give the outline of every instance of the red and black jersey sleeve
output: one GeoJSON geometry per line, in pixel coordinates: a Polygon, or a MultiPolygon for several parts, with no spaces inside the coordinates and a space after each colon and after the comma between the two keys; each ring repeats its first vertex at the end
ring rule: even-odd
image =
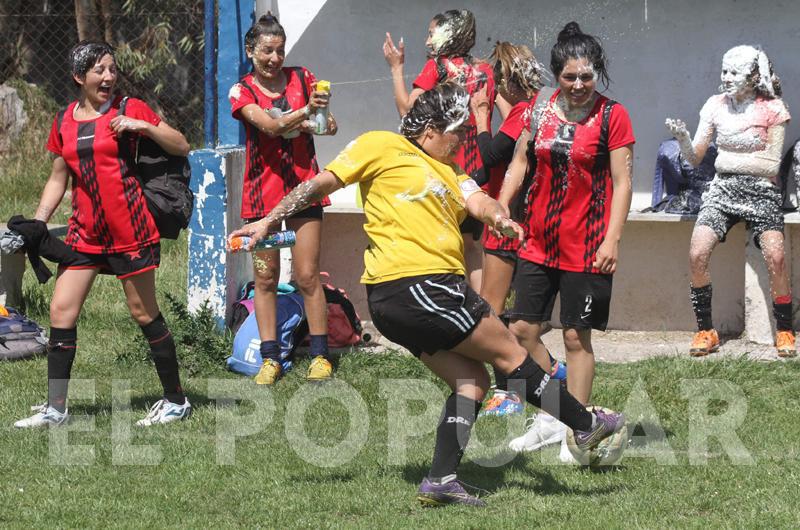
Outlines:
{"type": "Polygon", "coordinates": [[[429,59],[425,64],[422,70],[413,82],[413,87],[420,88],[426,91],[433,89],[439,81],[439,68],[436,61],[433,59],[429,59]]]}

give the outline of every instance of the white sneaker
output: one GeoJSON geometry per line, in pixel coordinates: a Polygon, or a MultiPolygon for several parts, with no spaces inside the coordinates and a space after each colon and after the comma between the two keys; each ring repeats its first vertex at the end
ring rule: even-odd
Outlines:
{"type": "Polygon", "coordinates": [[[30,408],[37,413],[29,417],[18,421],[14,423],[14,427],[19,428],[35,428],[49,426],[57,426],[66,422],[69,416],[66,410],[63,413],[54,408],[49,406],[46,403],[30,408]]]}
{"type": "Polygon", "coordinates": [[[566,437],[561,441],[561,446],[559,454],[559,459],[561,463],[577,465],[578,463],[570,451],[567,444],[566,437]]]}
{"type": "Polygon", "coordinates": [[[150,409],[146,417],[136,423],[137,426],[149,426],[157,424],[164,424],[189,417],[192,409],[188,399],[181,405],[171,402],[166,399],[161,399],[154,404],[150,409]]]}
{"type": "Polygon", "coordinates": [[[516,452],[531,452],[553,444],[558,443],[565,439],[566,431],[566,427],[563,423],[546,413],[540,413],[531,417],[528,421],[527,429],[525,434],[510,441],[509,448],[516,452]]]}

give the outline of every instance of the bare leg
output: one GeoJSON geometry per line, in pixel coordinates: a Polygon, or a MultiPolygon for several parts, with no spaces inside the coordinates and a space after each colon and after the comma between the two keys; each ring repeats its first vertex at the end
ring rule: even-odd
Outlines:
{"type": "Polygon", "coordinates": [[[526,351],[530,353],[535,362],[544,370],[549,373],[551,366],[549,353],[541,340],[541,336],[545,330],[544,328],[546,324],[542,322],[530,322],[522,320],[515,320],[510,323],[509,328],[513,334],[526,351]]]}
{"type": "Polygon", "coordinates": [[[760,238],[760,243],[762,251],[766,264],[770,280],[771,294],[773,300],[790,294],[790,284],[788,270],[786,266],[785,259],[784,236],[782,232],[776,231],[765,231],[760,238]]]}
{"type": "Polygon", "coordinates": [[[148,324],[158,316],[160,312],[156,297],[155,278],[155,270],[152,270],[136,275],[121,280],[127,303],[132,318],[141,326],[148,324]]]}
{"type": "Polygon", "coordinates": [[[83,305],[98,273],[98,269],[60,269],[57,276],[55,288],[50,306],[50,323],[52,327],[65,329],[74,328],[83,305]]]}
{"type": "Polygon", "coordinates": [[[128,307],[133,318],[141,328],[144,336],[148,343],[157,374],[162,385],[164,396],[168,401],[179,405],[185,403],[185,398],[180,381],[175,342],[171,333],[159,309],[156,297],[155,276],[155,270],[151,270],[121,280],[128,307]]]}
{"type": "Polygon", "coordinates": [[[98,272],[96,268],[90,269],[61,269],[58,274],[55,289],[50,307],[50,315],[51,325],[47,359],[48,387],[48,404],[60,412],[65,413],[69,381],[71,376],[71,370],[76,353],[77,337],[76,322],[89,291],[98,272]]]}
{"type": "Polygon", "coordinates": [[[252,256],[254,267],[254,279],[255,283],[254,304],[260,339],[264,341],[274,341],[277,337],[276,307],[277,299],[277,286],[280,273],[280,264],[279,251],[275,250],[253,252],[252,256]]]}
{"type": "Polygon", "coordinates": [[[423,353],[419,359],[435,374],[446,382],[453,392],[478,402],[483,400],[489,387],[489,377],[483,363],[465,357],[457,353],[449,351],[440,351],[433,355],[423,353]]]}
{"type": "Polygon", "coordinates": [[[479,241],[475,241],[470,234],[462,234],[464,242],[464,253],[467,271],[467,277],[470,287],[477,292],[481,292],[483,251],[479,241]]]}
{"type": "Polygon", "coordinates": [[[699,288],[711,284],[711,279],[709,265],[712,252],[715,247],[719,242],[717,235],[710,227],[703,225],[696,225],[693,231],[690,244],[689,256],[692,287],[699,288]]]}
{"type": "Polygon", "coordinates": [[[595,371],[595,360],[591,343],[591,330],[565,328],[562,332],[565,346],[567,365],[567,386],[570,393],[584,405],[589,405],[595,371]]]}
{"type": "Polygon", "coordinates": [[[505,302],[512,279],[514,268],[514,262],[489,253],[484,253],[483,268],[483,274],[481,280],[481,289],[480,294],[490,305],[497,315],[501,315],[505,307],[505,302]]]}
{"type": "Polygon", "coordinates": [[[293,277],[297,283],[304,300],[305,309],[309,325],[309,331],[311,335],[322,335],[327,334],[327,307],[320,279],[319,268],[322,220],[313,218],[287,219],[287,228],[297,231],[297,244],[292,248],[293,270],[293,277]]]}

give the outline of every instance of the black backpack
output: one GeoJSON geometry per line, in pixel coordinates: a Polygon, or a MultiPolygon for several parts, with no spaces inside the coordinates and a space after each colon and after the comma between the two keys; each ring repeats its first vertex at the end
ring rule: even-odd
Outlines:
{"type": "MultiPolygon", "coordinates": [[[[135,145],[135,152],[129,153],[127,159],[135,161],[135,172],[140,182],[149,211],[153,217],[161,238],[177,239],[180,231],[188,226],[194,206],[194,195],[189,186],[191,175],[191,168],[187,157],[169,154],[152,139],[139,135],[135,145]]],[[[121,101],[118,115],[124,115],[128,97],[121,101]]],[[[120,149],[129,149],[130,142],[120,141],[120,149]]]]}

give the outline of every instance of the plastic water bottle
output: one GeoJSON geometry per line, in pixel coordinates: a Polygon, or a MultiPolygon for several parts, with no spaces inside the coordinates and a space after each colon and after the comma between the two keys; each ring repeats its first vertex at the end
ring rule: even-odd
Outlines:
{"type": "MultiPolygon", "coordinates": [[[[294,246],[296,242],[296,233],[292,230],[286,230],[268,234],[267,237],[257,242],[251,250],[260,250],[285,248],[294,246]]],[[[228,252],[239,252],[244,251],[252,239],[247,236],[237,236],[228,239],[226,246],[228,252]]]]}
{"type": "MultiPolygon", "coordinates": [[[[328,107],[323,108],[317,108],[315,118],[316,127],[315,132],[320,135],[327,132],[328,124],[328,107]]],[[[329,81],[320,80],[315,84],[316,91],[330,94],[330,87],[331,85],[329,81]]]]}

